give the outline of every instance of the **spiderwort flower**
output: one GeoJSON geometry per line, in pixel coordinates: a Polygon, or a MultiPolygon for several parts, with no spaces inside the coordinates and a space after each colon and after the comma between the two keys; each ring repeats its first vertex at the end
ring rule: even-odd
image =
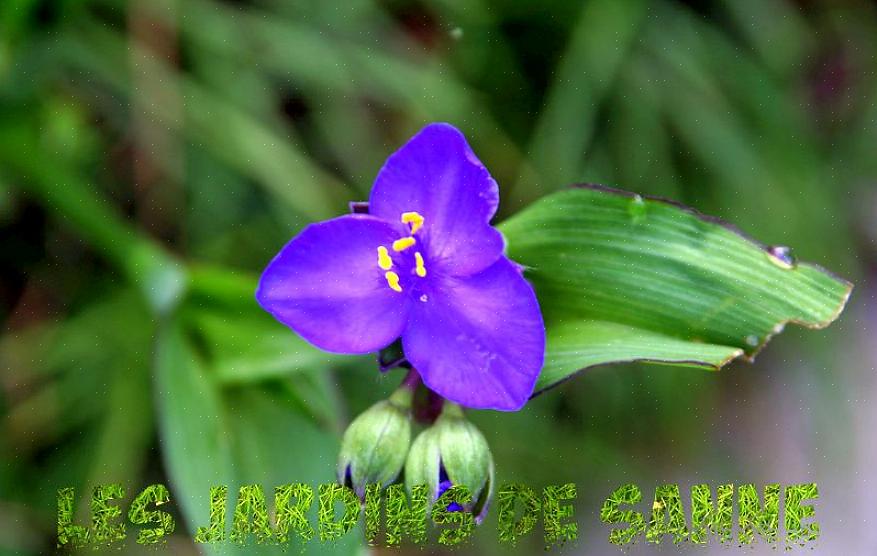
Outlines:
{"type": "Polygon", "coordinates": [[[411,491],[416,485],[426,484],[432,494],[431,503],[435,503],[453,485],[466,485],[472,500],[463,506],[454,502],[448,504],[447,511],[470,511],[479,524],[486,514],[492,495],[494,479],[494,465],[487,442],[479,430],[465,418],[459,406],[446,402],[443,412],[432,426],[419,434],[412,444],[405,465],[405,480],[407,488],[411,491]]]}
{"type": "Polygon", "coordinates": [[[354,354],[376,352],[401,337],[405,357],[421,374],[424,384],[439,395],[467,407],[513,411],[521,408],[530,396],[544,359],[544,326],[535,294],[518,267],[504,255],[504,238],[489,224],[498,206],[498,187],[459,131],[448,124],[429,124],[387,160],[377,177],[369,198],[369,214],[351,214],[308,226],[279,252],[263,273],[256,296],[262,307],[311,343],[327,351],[354,354]]]}

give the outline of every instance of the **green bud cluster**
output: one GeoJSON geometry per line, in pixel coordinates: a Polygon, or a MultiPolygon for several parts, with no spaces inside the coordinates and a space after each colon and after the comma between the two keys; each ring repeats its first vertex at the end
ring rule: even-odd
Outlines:
{"type": "Polygon", "coordinates": [[[412,389],[403,385],[388,399],[374,405],[356,418],[350,425],[343,436],[337,471],[339,482],[351,487],[362,500],[369,484],[380,484],[383,488],[396,481],[404,468],[404,481],[409,492],[419,485],[426,485],[431,506],[451,487],[466,487],[452,492],[454,502],[442,510],[470,512],[478,523],[484,516],[493,493],[494,483],[494,465],[487,441],[479,430],[465,418],[459,406],[446,401],[441,414],[432,425],[423,430],[412,443],[412,389]]]}

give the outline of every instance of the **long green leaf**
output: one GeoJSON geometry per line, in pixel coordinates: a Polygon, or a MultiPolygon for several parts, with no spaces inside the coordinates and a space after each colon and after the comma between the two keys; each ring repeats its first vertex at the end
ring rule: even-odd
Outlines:
{"type": "Polygon", "coordinates": [[[156,351],[155,382],[157,409],[164,462],[189,531],[193,533],[200,526],[207,524],[210,487],[216,485],[231,485],[233,481],[233,463],[230,438],[226,431],[220,394],[177,323],[172,323],[160,332],[156,351]]]}
{"type": "MultiPolygon", "coordinates": [[[[250,387],[232,391],[225,397],[231,432],[233,436],[236,485],[259,484],[264,488],[269,506],[273,506],[273,490],[275,486],[295,482],[306,483],[316,490],[318,485],[336,481],[334,473],[339,445],[338,437],[317,427],[309,420],[291,409],[281,397],[270,395],[265,391],[250,387]]],[[[279,555],[293,553],[308,555],[332,554],[346,555],[359,553],[361,543],[360,530],[356,528],[335,543],[324,543],[317,536],[303,545],[298,539],[290,540],[290,545],[268,546],[245,546],[233,553],[279,555]]],[[[316,530],[316,499],[308,516],[316,530]]]]}
{"type": "Polygon", "coordinates": [[[781,252],[756,243],[728,225],[670,202],[597,186],[584,186],[548,196],[502,225],[511,258],[525,266],[538,294],[548,330],[547,361],[536,390],[545,389],[583,368],[604,363],[641,360],[716,368],[739,356],[753,357],[788,321],[811,328],[824,328],[839,315],[853,286],[814,265],[789,262],[781,252]]]}
{"type": "MultiPolygon", "coordinates": [[[[159,337],[156,360],[156,380],[157,402],[164,460],[190,533],[207,524],[210,486],[228,485],[227,530],[230,525],[239,486],[251,484],[261,485],[271,506],[274,486],[302,481],[316,489],[318,484],[332,481],[338,445],[338,437],[318,426],[281,394],[272,394],[269,389],[250,386],[223,391],[218,382],[216,361],[197,352],[184,331],[181,322],[173,321],[164,328],[159,337]]],[[[354,554],[359,548],[357,532],[351,532],[336,544],[325,544],[315,539],[302,546],[299,541],[289,541],[304,554],[354,554]]],[[[252,538],[250,543],[240,546],[229,543],[203,546],[205,551],[212,554],[282,554],[288,552],[288,546],[257,545],[252,538]]],[[[312,507],[308,518],[315,524],[316,508],[312,507]]]]}
{"type": "Polygon", "coordinates": [[[212,356],[214,372],[220,381],[229,383],[257,381],[315,368],[323,369],[343,360],[344,356],[321,351],[273,320],[270,316],[254,307],[254,310],[236,315],[215,311],[198,311],[193,316],[194,323],[212,356]]]}

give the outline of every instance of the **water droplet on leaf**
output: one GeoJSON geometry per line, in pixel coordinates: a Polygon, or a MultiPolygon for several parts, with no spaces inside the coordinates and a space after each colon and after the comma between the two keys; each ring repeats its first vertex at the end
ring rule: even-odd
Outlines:
{"type": "Polygon", "coordinates": [[[758,336],[754,335],[749,335],[745,338],[745,342],[750,346],[755,347],[759,344],[759,340],[758,336]]]}
{"type": "Polygon", "coordinates": [[[646,205],[642,196],[636,194],[631,200],[628,205],[628,212],[635,223],[640,221],[645,216],[646,210],[646,205]]]}
{"type": "Polygon", "coordinates": [[[796,260],[792,253],[790,248],[786,246],[771,246],[767,248],[767,252],[771,261],[782,268],[791,269],[796,266],[796,260]]]}

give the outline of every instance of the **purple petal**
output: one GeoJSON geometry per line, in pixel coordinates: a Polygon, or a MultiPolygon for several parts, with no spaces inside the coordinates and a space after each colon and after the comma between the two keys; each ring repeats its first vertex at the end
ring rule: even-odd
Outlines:
{"type": "Polygon", "coordinates": [[[432,261],[436,261],[447,274],[462,276],[477,272],[489,266],[502,254],[504,243],[501,234],[488,225],[498,206],[499,197],[497,184],[474,154],[460,131],[447,123],[429,124],[389,158],[377,176],[369,201],[370,213],[393,223],[399,222],[403,212],[419,212],[425,220],[420,234],[432,261]]]}
{"type": "Polygon", "coordinates": [[[537,300],[532,289],[511,261],[503,257],[489,268],[471,277],[449,279],[431,293],[427,302],[412,302],[408,326],[402,336],[405,354],[429,388],[444,397],[466,407],[511,411],[520,409],[530,396],[544,360],[545,331],[537,300]]]}
{"type": "Polygon", "coordinates": [[[391,225],[375,217],[364,215],[347,215],[338,218],[307,226],[301,233],[290,241],[270,263],[262,275],[256,295],[258,301],[263,308],[317,347],[328,351],[353,354],[373,352],[388,345],[400,335],[405,325],[410,297],[390,289],[377,262],[377,246],[391,244],[398,236],[398,231],[391,225]]]}
{"type": "MultiPolygon", "coordinates": [[[[440,481],[438,487],[438,492],[436,499],[440,498],[443,494],[453,486],[453,484],[448,477],[444,466],[440,462],[440,481]]],[[[452,512],[457,512],[464,511],[464,508],[456,502],[451,502],[446,508],[447,511],[452,512]]]]}
{"type": "Polygon", "coordinates": [[[445,492],[453,486],[452,482],[449,480],[442,480],[438,486],[438,493],[436,498],[440,498],[445,492]]]}

